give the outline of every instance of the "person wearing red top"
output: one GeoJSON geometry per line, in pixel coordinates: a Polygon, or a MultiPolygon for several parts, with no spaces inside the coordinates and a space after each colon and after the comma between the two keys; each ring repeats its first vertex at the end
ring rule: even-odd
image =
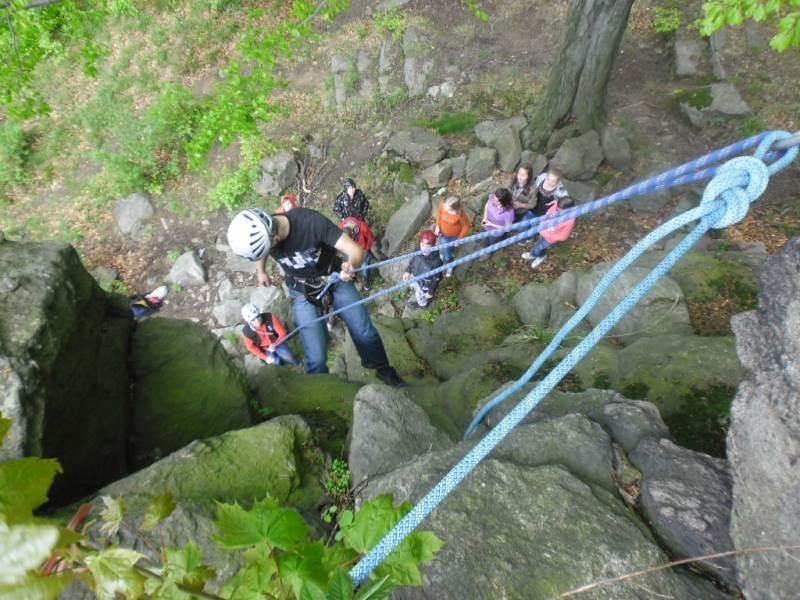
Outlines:
{"type": "MultiPolygon", "coordinates": [[[[372,250],[375,240],[374,234],[366,222],[353,216],[349,216],[339,222],[338,226],[354,241],[365,251],[366,256],[362,266],[367,266],[377,260],[372,250]]],[[[363,290],[368,291],[372,288],[372,269],[368,269],[364,271],[364,279],[363,290]]]]}
{"type": "MultiPolygon", "coordinates": [[[[549,247],[556,243],[564,241],[568,238],[575,224],[575,219],[573,218],[541,230],[539,234],[539,239],[533,247],[530,252],[523,253],[521,257],[526,260],[532,260],[531,268],[536,269],[546,258],[549,247]]],[[[574,206],[574,202],[570,197],[566,196],[551,202],[547,211],[545,217],[555,215],[562,210],[565,210],[574,206]]]]}
{"type": "MultiPolygon", "coordinates": [[[[438,235],[439,243],[451,242],[464,237],[469,233],[472,224],[469,217],[463,209],[460,198],[450,196],[441,203],[438,208],[436,218],[436,224],[434,232],[438,235]]],[[[443,263],[450,263],[453,259],[454,248],[452,246],[440,248],[440,253],[443,263]]],[[[451,277],[453,272],[451,268],[445,272],[445,277],[451,277]]]]}
{"type": "Polygon", "coordinates": [[[286,363],[293,365],[299,364],[294,357],[291,351],[285,343],[275,346],[275,342],[284,337],[287,332],[285,326],[277,315],[267,312],[262,312],[253,304],[246,304],[242,309],[241,313],[245,323],[242,333],[245,344],[249,351],[265,363],[279,365],[286,363]]]}

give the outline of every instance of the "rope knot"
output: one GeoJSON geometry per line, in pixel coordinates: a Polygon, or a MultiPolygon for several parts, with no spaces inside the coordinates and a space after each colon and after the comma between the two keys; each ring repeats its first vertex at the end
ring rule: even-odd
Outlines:
{"type": "Polygon", "coordinates": [[[767,166],[760,158],[746,156],[732,159],[719,168],[718,172],[706,187],[700,205],[718,204],[703,219],[710,228],[723,228],[741,221],[746,215],[749,209],[749,204],[759,198],[766,188],[769,180],[769,172],[767,166]]]}

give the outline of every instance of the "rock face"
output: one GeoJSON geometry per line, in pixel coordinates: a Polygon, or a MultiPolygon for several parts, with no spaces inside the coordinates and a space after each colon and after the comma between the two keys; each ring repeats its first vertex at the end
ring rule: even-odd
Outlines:
{"type": "Polygon", "coordinates": [[[147,220],[153,215],[154,211],[153,207],[148,196],[142,193],[136,193],[118,201],[113,211],[113,215],[121,232],[126,235],[136,236],[142,229],[147,220]]]}
{"type": "MultiPolygon", "coordinates": [[[[800,513],[797,502],[800,497],[800,397],[800,238],[793,238],[783,250],[767,260],[760,274],[759,310],[733,317],[732,323],[737,339],[737,353],[748,372],[734,400],[728,439],[728,456],[731,466],[734,494],[731,533],[736,548],[797,544],[800,527],[800,513]]],[[[796,596],[800,585],[800,571],[797,567],[797,551],[743,554],[737,560],[743,591],[748,599],[792,598],[796,596]]]]}
{"type": "Polygon", "coordinates": [[[551,166],[560,170],[566,178],[571,179],[583,180],[591,178],[603,160],[603,150],[600,144],[600,137],[596,131],[590,131],[583,135],[565,140],[551,161],[551,166]]]}
{"type": "Polygon", "coordinates": [[[205,268],[200,260],[192,250],[183,254],[175,261],[165,279],[169,283],[184,285],[192,285],[201,284],[205,282],[207,276],[205,268]]]}
{"type": "Polygon", "coordinates": [[[121,543],[155,559],[151,551],[160,544],[180,548],[191,541],[198,544],[204,560],[217,571],[217,583],[227,579],[242,565],[231,563],[231,554],[221,549],[213,537],[218,533],[214,521],[214,501],[229,503],[237,501],[245,505],[269,495],[286,504],[304,511],[315,509],[324,494],[318,482],[321,476],[318,465],[325,461],[313,444],[311,431],[299,417],[281,417],[255,427],[226,433],[220,436],[193,442],[154,464],[100,490],[92,502],[95,515],[104,507],[99,496],[124,497],[126,510],[125,521],[139,526],[149,503],[166,491],[171,491],[177,509],[159,526],[159,534],[152,538],[150,547],[134,537],[123,527],[119,533],[121,543]]]}
{"type": "MultiPolygon", "coordinates": [[[[590,582],[633,571],[669,560],[634,512],[628,510],[613,486],[611,474],[615,469],[611,439],[600,425],[584,416],[568,413],[588,407],[583,395],[561,394],[565,406],[549,405],[550,414],[539,414],[532,423],[518,427],[468,476],[425,521],[424,528],[431,529],[446,542],[436,560],[423,567],[424,587],[397,589],[395,598],[475,598],[475,590],[495,590],[500,598],[547,599],[590,582]]],[[[469,441],[441,450],[418,454],[427,437],[418,444],[411,443],[416,433],[403,442],[392,438],[392,444],[372,444],[369,454],[376,465],[398,464],[393,471],[369,479],[361,499],[392,491],[397,499],[419,500],[473,445],[469,441]]],[[[604,597],[641,599],[642,586],[677,599],[723,598],[711,584],[692,575],[671,570],[654,573],[637,580],[637,586],[626,583],[603,587],[604,597]]],[[[368,439],[375,422],[395,423],[394,434],[408,427],[402,418],[410,409],[403,403],[383,401],[378,415],[354,422],[354,439],[368,439]]],[[[618,395],[609,395],[589,405],[600,417],[609,402],[625,403],[618,395]]],[[[374,387],[376,394],[387,388],[374,387]]]]}
{"type": "Polygon", "coordinates": [[[295,183],[295,177],[298,171],[298,165],[292,153],[284,149],[276,155],[265,159],[261,162],[262,175],[261,180],[254,185],[254,188],[257,193],[268,196],[276,196],[295,183]]]}
{"type": "Polygon", "coordinates": [[[492,175],[496,163],[497,151],[493,148],[476,147],[470,150],[467,161],[466,170],[466,176],[467,180],[470,184],[474,184],[484,180],[492,175]]]}
{"type": "Polygon", "coordinates": [[[405,158],[410,162],[425,168],[430,167],[445,157],[448,149],[448,144],[440,135],[420,128],[412,128],[394,134],[386,145],[385,150],[396,154],[405,158]]]}
{"type": "Polygon", "coordinates": [[[56,480],[49,497],[56,502],[73,500],[126,473],[126,433],[129,405],[127,355],[132,323],[127,303],[104,293],[86,270],[72,247],[58,243],[31,244],[2,241],[0,245],[0,277],[3,283],[0,293],[0,414],[14,422],[0,451],[0,460],[28,456],[58,457],[65,474],[56,480]]]}
{"type": "Polygon", "coordinates": [[[409,200],[396,212],[390,218],[387,224],[384,236],[381,242],[381,250],[388,256],[396,255],[400,247],[413,237],[430,214],[430,201],[428,192],[424,191],[409,200]]]}
{"type": "MultiPolygon", "coordinates": [[[[730,475],[726,461],[679,447],[667,439],[657,440],[644,440],[630,455],[630,460],[642,473],[640,504],[643,515],[650,523],[659,538],[678,559],[728,551],[733,549],[728,530],[729,529],[732,495],[730,475]]],[[[737,586],[735,560],[732,556],[712,561],[699,563],[729,585],[737,586]]]]}
{"type": "Polygon", "coordinates": [[[131,461],[141,466],[178,449],[194,440],[204,438],[249,426],[248,395],[243,376],[233,364],[215,336],[199,325],[188,321],[157,318],[151,318],[141,323],[135,332],[132,351],[134,383],[133,440],[134,455],[131,461]]]}

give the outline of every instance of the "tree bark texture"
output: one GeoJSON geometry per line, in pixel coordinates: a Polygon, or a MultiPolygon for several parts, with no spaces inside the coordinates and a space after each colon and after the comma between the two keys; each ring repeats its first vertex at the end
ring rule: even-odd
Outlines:
{"type": "Polygon", "coordinates": [[[552,68],[544,101],[532,119],[531,126],[535,146],[540,146],[546,141],[553,129],[573,121],[582,132],[598,128],[604,122],[607,87],[611,72],[629,16],[633,0],[571,0],[566,29],[559,56],[552,68]]]}

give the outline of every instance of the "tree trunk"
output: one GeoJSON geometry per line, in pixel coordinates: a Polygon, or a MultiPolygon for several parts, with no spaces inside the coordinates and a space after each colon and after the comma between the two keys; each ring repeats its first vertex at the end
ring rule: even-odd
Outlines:
{"type": "Polygon", "coordinates": [[[628,19],[633,0],[571,0],[566,30],[559,57],[552,68],[544,101],[535,114],[530,124],[534,146],[539,147],[546,141],[553,129],[573,121],[582,132],[598,128],[604,122],[607,87],[612,68],[628,19]]]}

